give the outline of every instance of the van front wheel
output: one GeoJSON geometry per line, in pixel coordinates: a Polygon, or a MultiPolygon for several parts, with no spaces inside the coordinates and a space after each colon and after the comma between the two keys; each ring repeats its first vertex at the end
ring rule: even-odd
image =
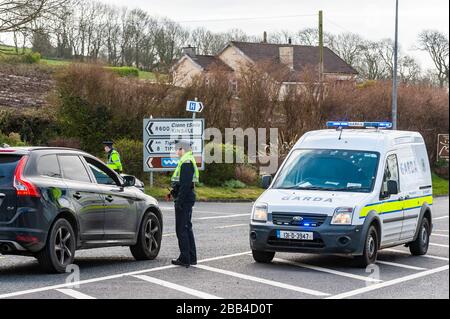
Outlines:
{"type": "Polygon", "coordinates": [[[252,250],[252,254],[255,261],[259,263],[270,263],[273,259],[275,255],[275,252],[270,252],[262,251],[252,250]]]}
{"type": "Polygon", "coordinates": [[[412,255],[416,256],[420,255],[424,255],[427,253],[429,245],[430,229],[430,224],[427,218],[423,218],[420,226],[419,233],[415,241],[414,241],[409,244],[409,248],[412,255]]]}
{"type": "Polygon", "coordinates": [[[365,239],[364,245],[363,256],[356,256],[355,259],[357,266],[364,268],[371,264],[375,263],[377,258],[379,244],[378,237],[378,232],[374,226],[370,226],[365,239]]]}

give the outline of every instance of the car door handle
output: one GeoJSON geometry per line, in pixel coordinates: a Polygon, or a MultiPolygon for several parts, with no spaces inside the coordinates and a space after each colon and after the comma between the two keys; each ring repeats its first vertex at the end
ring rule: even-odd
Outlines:
{"type": "Polygon", "coordinates": [[[114,200],[112,196],[110,195],[109,195],[105,197],[105,200],[109,202],[112,202],[114,200]]]}
{"type": "Polygon", "coordinates": [[[73,197],[76,199],[81,199],[82,197],[82,195],[78,192],[77,192],[73,194],[73,197]]]}

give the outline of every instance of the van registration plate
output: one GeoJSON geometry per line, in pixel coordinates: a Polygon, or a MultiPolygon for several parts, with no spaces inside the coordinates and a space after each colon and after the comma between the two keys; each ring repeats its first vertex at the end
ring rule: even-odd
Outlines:
{"type": "Polygon", "coordinates": [[[308,232],[288,231],[284,231],[278,230],[277,233],[277,238],[282,239],[304,240],[312,240],[314,239],[313,232],[308,232]]]}

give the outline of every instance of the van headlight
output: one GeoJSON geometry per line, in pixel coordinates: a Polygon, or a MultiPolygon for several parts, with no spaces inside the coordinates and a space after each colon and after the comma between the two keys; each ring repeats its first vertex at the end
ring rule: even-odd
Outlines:
{"type": "Polygon", "coordinates": [[[352,220],[353,214],[354,209],[350,207],[340,207],[335,210],[331,223],[331,224],[336,225],[350,225],[352,224],[352,220]]]}
{"type": "Polygon", "coordinates": [[[256,203],[253,208],[252,217],[252,221],[261,222],[265,222],[267,221],[268,213],[268,205],[265,203],[256,203]]]}

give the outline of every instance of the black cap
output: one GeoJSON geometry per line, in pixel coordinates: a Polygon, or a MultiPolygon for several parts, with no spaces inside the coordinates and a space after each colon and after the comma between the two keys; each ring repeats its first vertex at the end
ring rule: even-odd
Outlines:
{"type": "Polygon", "coordinates": [[[111,141],[103,141],[103,144],[107,146],[112,146],[114,143],[111,141]]]}

